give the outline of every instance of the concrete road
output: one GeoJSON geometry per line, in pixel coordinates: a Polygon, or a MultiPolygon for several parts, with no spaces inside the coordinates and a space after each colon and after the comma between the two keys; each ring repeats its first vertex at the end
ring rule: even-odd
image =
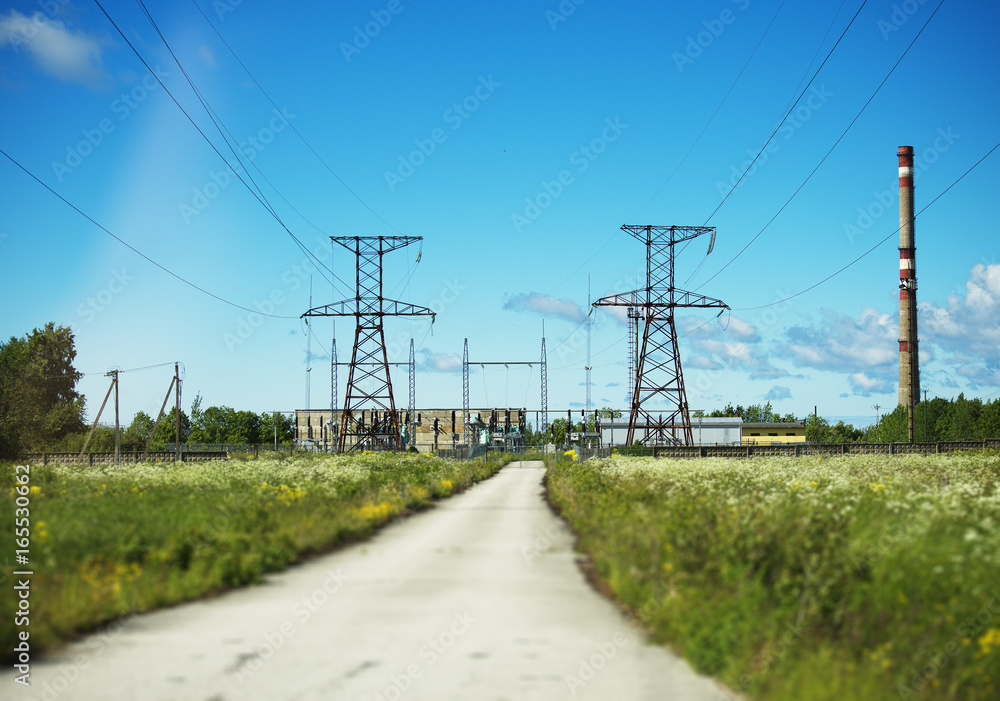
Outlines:
{"type": "Polygon", "coordinates": [[[427,511],[390,526],[371,539],[267,578],[263,585],[235,591],[213,599],[134,617],[33,663],[31,690],[24,694],[9,671],[0,672],[0,697],[7,699],[225,701],[248,699],[386,701],[415,700],[636,699],[718,701],[729,697],[712,680],[695,674],[684,661],[660,647],[646,645],[640,632],[588,584],[577,565],[570,532],[543,501],[541,462],[513,463],[491,479],[427,511]]]}

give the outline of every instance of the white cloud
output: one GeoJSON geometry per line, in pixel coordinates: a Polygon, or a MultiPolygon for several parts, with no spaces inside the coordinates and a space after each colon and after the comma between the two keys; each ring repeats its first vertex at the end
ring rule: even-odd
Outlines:
{"type": "Polygon", "coordinates": [[[103,67],[102,48],[107,42],[82,32],[67,29],[63,22],[49,19],[39,12],[30,17],[12,9],[6,17],[0,17],[0,47],[9,47],[17,53],[24,49],[35,63],[46,72],[62,81],[79,83],[89,88],[98,88],[110,78],[103,67]]]}
{"type": "Polygon", "coordinates": [[[785,399],[790,399],[792,396],[790,389],[787,387],[774,385],[767,393],[764,398],[769,401],[775,401],[785,399]]]}
{"type": "Polygon", "coordinates": [[[979,264],[970,271],[970,279],[966,282],[964,298],[954,294],[949,297],[944,308],[928,302],[921,302],[918,323],[921,339],[935,343],[946,350],[963,353],[969,361],[984,360],[987,368],[1000,369],[1000,264],[985,265],[979,264]]]}
{"type": "Polygon", "coordinates": [[[789,340],[784,350],[799,366],[846,373],[877,369],[883,372],[896,366],[898,362],[898,326],[893,316],[881,312],[873,308],[867,307],[862,310],[860,319],[838,315],[828,310],[823,310],[824,320],[816,327],[795,326],[788,329],[787,334],[789,340]]]}
{"type": "Polygon", "coordinates": [[[895,380],[884,377],[872,377],[863,372],[849,374],[848,380],[853,394],[857,396],[869,397],[875,394],[894,394],[897,388],[898,375],[895,380]]]}
{"type": "Polygon", "coordinates": [[[531,292],[511,296],[504,301],[503,308],[507,310],[518,311],[532,311],[543,316],[561,318],[577,323],[583,322],[588,313],[578,304],[570,300],[564,300],[536,292],[531,292]]]}
{"type": "Polygon", "coordinates": [[[434,353],[424,350],[422,352],[423,358],[419,365],[422,370],[433,372],[448,373],[461,373],[463,365],[462,358],[456,354],[434,353]]]}

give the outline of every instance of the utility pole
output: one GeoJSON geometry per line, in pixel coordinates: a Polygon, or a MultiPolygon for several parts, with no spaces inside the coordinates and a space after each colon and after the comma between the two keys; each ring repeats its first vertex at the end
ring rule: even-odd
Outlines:
{"type": "Polygon", "coordinates": [[[174,379],[175,391],[175,460],[184,460],[180,452],[180,400],[181,392],[179,374],[179,363],[175,363],[175,375],[174,379]]]}
{"type": "Polygon", "coordinates": [[[107,374],[113,374],[114,380],[113,382],[115,391],[115,465],[120,464],[120,433],[119,410],[119,386],[118,379],[120,371],[116,369],[107,374]]]}
{"type": "Polygon", "coordinates": [[[923,407],[924,421],[924,440],[926,441],[928,436],[927,427],[927,391],[923,389],[924,401],[923,407]]]}
{"type": "Polygon", "coordinates": [[[637,309],[645,325],[638,356],[630,415],[627,443],[631,445],[637,438],[637,429],[641,427],[645,433],[640,442],[655,445],[693,445],[693,437],[688,404],[683,378],[675,321],[675,308],[709,308],[730,309],[723,301],[675,288],[675,246],[705,234],[711,234],[710,253],[714,244],[715,227],[623,225],[622,229],[646,246],[646,286],[626,293],[607,296],[594,302],[592,306],[616,306],[637,309]],[[653,405],[664,403],[668,406],[666,418],[652,414],[653,405]]]}
{"type": "MultiPolygon", "coordinates": [[[[85,454],[98,423],[112,392],[117,386],[117,370],[106,373],[106,376],[110,376],[113,378],[105,397],[99,410],[89,431],[79,455],[81,457],[85,454]]],[[[169,389],[168,396],[169,398],[169,389]]]]}
{"type": "Polygon", "coordinates": [[[875,409],[876,413],[876,428],[878,428],[879,424],[879,413],[880,405],[876,404],[872,406],[875,409]]]}

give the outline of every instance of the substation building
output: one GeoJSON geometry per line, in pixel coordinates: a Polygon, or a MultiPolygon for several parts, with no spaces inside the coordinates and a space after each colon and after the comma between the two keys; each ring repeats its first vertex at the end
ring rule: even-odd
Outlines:
{"type": "MultiPolygon", "coordinates": [[[[525,408],[483,409],[470,409],[467,428],[463,409],[432,409],[418,409],[411,421],[410,412],[406,410],[396,410],[404,446],[413,446],[420,452],[453,450],[463,446],[467,434],[471,446],[491,444],[495,447],[512,448],[519,442],[523,442],[528,414],[525,408]]],[[[331,413],[328,409],[299,410],[295,411],[295,440],[298,447],[310,448],[323,452],[336,452],[336,430],[333,425],[340,420],[340,413],[335,414],[331,424],[331,413]]],[[[357,419],[366,424],[371,423],[371,410],[357,412],[357,419]]]]}

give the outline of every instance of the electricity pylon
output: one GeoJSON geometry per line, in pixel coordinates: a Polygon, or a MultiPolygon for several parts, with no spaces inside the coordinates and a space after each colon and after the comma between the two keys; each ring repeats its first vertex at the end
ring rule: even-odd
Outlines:
{"type": "Polygon", "coordinates": [[[356,318],[356,330],[344,405],[341,413],[337,452],[348,450],[402,450],[398,415],[395,409],[383,327],[384,318],[392,316],[436,316],[431,309],[383,297],[382,259],[385,254],[422,240],[421,236],[380,236],[376,237],[330,237],[333,241],[356,255],[356,297],[311,309],[302,317],[352,316],[356,318]],[[371,409],[369,423],[364,422],[364,409],[371,409]]]}
{"type": "Polygon", "coordinates": [[[682,372],[674,314],[675,308],[730,308],[719,300],[678,289],[674,286],[675,245],[711,233],[710,253],[715,235],[715,227],[652,226],[624,225],[620,228],[647,246],[646,287],[628,292],[607,296],[596,301],[592,306],[621,306],[629,309],[629,317],[643,322],[644,328],[638,352],[632,392],[627,444],[635,442],[637,427],[644,426],[645,433],[640,442],[655,445],[693,445],[693,435],[682,372]],[[658,408],[658,417],[652,414],[655,403],[662,403],[658,408]]]}

